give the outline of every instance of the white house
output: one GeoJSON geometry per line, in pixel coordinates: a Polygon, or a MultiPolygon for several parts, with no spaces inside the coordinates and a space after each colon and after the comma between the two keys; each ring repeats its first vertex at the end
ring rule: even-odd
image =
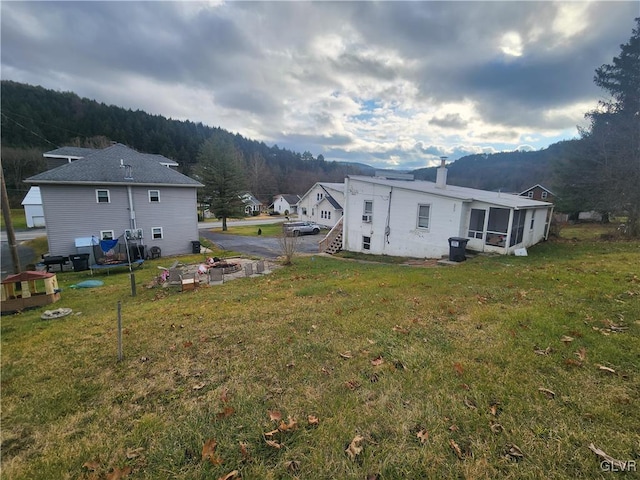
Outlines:
{"type": "Polygon", "coordinates": [[[298,211],[298,203],[300,199],[300,196],[292,194],[279,194],[275,195],[273,203],[270,207],[276,212],[282,215],[296,214],[298,211]]]}
{"type": "Polygon", "coordinates": [[[343,214],[344,190],[345,187],[343,183],[331,183],[319,182],[315,184],[303,195],[298,203],[298,214],[300,219],[304,221],[312,221],[320,225],[331,228],[339,221],[343,214]]]}
{"type": "Polygon", "coordinates": [[[27,226],[28,228],[45,227],[45,219],[40,190],[38,186],[35,186],[30,188],[28,192],[21,203],[24,208],[27,226]]]}
{"type": "Polygon", "coordinates": [[[460,237],[468,239],[466,248],[473,251],[509,254],[520,248],[534,245],[547,237],[553,205],[520,196],[461,187],[446,184],[446,170],[444,164],[439,168],[436,182],[380,177],[348,176],[345,182],[345,195],[342,240],[343,249],[358,252],[422,258],[441,258],[449,253],[449,238],[460,237]]]}
{"type": "Polygon", "coordinates": [[[240,197],[244,205],[244,211],[245,215],[258,215],[261,211],[263,205],[254,195],[249,192],[244,192],[240,197]]]}

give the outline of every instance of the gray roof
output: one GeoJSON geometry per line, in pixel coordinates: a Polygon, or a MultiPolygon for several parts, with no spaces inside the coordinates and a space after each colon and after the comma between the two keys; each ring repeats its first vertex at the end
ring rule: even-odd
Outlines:
{"type": "Polygon", "coordinates": [[[115,144],[102,150],[95,150],[86,157],[25,179],[25,183],[38,184],[78,184],[103,185],[112,184],[190,187],[203,187],[201,183],[174,170],[161,164],[159,158],[166,158],[159,155],[140,153],[121,144],[115,144]],[[131,178],[124,178],[129,171],[131,178]]]}
{"type": "Polygon", "coordinates": [[[350,174],[349,179],[397,188],[409,190],[429,194],[452,198],[468,202],[473,201],[479,201],[514,209],[550,207],[551,203],[533,200],[526,197],[504,193],[488,191],[452,185],[447,184],[445,188],[438,188],[434,182],[415,180],[411,181],[403,180],[390,180],[376,177],[358,176],[351,176],[350,174]]]}
{"type": "Polygon", "coordinates": [[[300,199],[300,195],[290,194],[281,194],[280,196],[290,205],[294,205],[298,203],[300,199]]]}
{"type": "Polygon", "coordinates": [[[69,158],[69,157],[76,158],[83,158],[97,151],[97,149],[66,146],[50,151],[44,153],[43,156],[45,157],[60,158],[58,157],[69,158]]]}

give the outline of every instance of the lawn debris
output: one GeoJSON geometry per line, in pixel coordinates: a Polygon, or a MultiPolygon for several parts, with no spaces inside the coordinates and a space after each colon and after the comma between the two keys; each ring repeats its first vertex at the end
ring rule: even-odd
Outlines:
{"type": "Polygon", "coordinates": [[[317,416],[313,415],[308,415],[307,419],[308,423],[308,425],[313,426],[318,425],[319,423],[319,419],[317,416]]]}
{"type": "Polygon", "coordinates": [[[291,461],[285,462],[285,466],[289,472],[294,473],[298,472],[300,468],[300,463],[297,461],[293,460],[291,461]]]}
{"type": "Polygon", "coordinates": [[[282,413],[276,410],[271,411],[269,410],[268,412],[270,420],[273,421],[280,422],[278,421],[282,420],[282,413]]]}
{"type": "Polygon", "coordinates": [[[493,433],[498,434],[504,431],[504,430],[503,426],[499,423],[492,420],[490,422],[490,428],[493,433]]]}
{"type": "Polygon", "coordinates": [[[83,464],[82,467],[90,471],[97,471],[100,467],[100,462],[96,460],[92,460],[94,461],[88,461],[83,464]]]}
{"type": "Polygon", "coordinates": [[[383,360],[382,356],[379,356],[372,360],[371,359],[371,364],[374,366],[379,366],[383,364],[384,362],[384,358],[383,360]]]}
{"type": "Polygon", "coordinates": [[[284,446],[282,444],[274,440],[267,440],[265,439],[266,444],[276,449],[280,449],[284,446]]]}
{"type": "Polygon", "coordinates": [[[541,349],[537,348],[533,351],[538,355],[545,356],[549,355],[552,351],[551,347],[549,346],[548,345],[545,349],[541,349]]]}
{"type": "Polygon", "coordinates": [[[126,455],[127,459],[133,459],[139,457],[145,449],[143,448],[145,447],[137,447],[139,448],[131,449],[127,449],[126,455]]]}
{"type": "Polygon", "coordinates": [[[355,390],[361,387],[361,386],[359,382],[355,380],[351,380],[344,383],[349,390],[355,390]]]}
{"type": "Polygon", "coordinates": [[[196,391],[199,390],[203,389],[206,385],[206,383],[202,382],[200,383],[198,383],[193,386],[192,389],[196,391]]]}
{"type": "Polygon", "coordinates": [[[339,353],[339,356],[345,359],[351,359],[352,357],[352,353],[349,351],[344,351],[346,352],[339,353]]]}
{"type": "Polygon", "coordinates": [[[556,393],[546,388],[542,387],[541,387],[537,389],[539,390],[538,391],[546,395],[547,397],[552,399],[555,398],[556,394],[556,393]]]}
{"type": "Polygon", "coordinates": [[[360,435],[356,435],[350,443],[345,450],[346,454],[352,461],[356,459],[357,456],[361,453],[363,449],[362,442],[364,441],[364,437],[360,435]]]}
{"type": "Polygon", "coordinates": [[[616,371],[612,368],[602,365],[598,365],[598,369],[605,372],[612,374],[616,374],[616,371]]]}
{"type": "Polygon", "coordinates": [[[450,447],[458,458],[458,459],[463,460],[464,458],[462,451],[459,445],[452,439],[450,439],[449,442],[450,447]]]}
{"type": "Polygon", "coordinates": [[[239,472],[238,470],[234,470],[223,476],[218,478],[218,480],[232,480],[240,478],[239,472]]]}
{"type": "Polygon", "coordinates": [[[595,446],[592,442],[588,448],[598,456],[608,463],[610,467],[615,467],[624,472],[627,466],[627,462],[622,461],[614,458],[609,455],[599,448],[595,447],[595,446]]]}
{"type": "Polygon", "coordinates": [[[294,417],[288,416],[288,423],[285,423],[282,419],[277,429],[283,432],[295,430],[297,428],[298,424],[294,417]]]}
{"type": "Polygon", "coordinates": [[[525,457],[522,451],[517,445],[513,444],[507,444],[504,449],[505,458],[516,462],[521,460],[525,457]]]}
{"type": "Polygon", "coordinates": [[[408,334],[409,332],[410,331],[406,328],[396,324],[392,329],[394,331],[399,333],[408,334]]]}
{"type": "Polygon", "coordinates": [[[113,470],[106,475],[106,480],[119,480],[125,477],[130,475],[132,473],[132,469],[130,466],[126,466],[121,469],[117,467],[114,467],[113,470]]]}
{"type": "Polygon", "coordinates": [[[209,439],[204,443],[202,450],[202,461],[208,460],[214,465],[219,465],[222,463],[222,459],[215,454],[216,446],[217,448],[217,443],[215,439],[209,439]]]}
{"type": "Polygon", "coordinates": [[[416,433],[417,438],[420,440],[421,444],[423,444],[428,441],[429,435],[429,434],[426,430],[422,429],[416,433]]]}
{"type": "Polygon", "coordinates": [[[470,409],[475,410],[477,409],[477,405],[475,401],[472,399],[467,398],[469,397],[464,397],[463,404],[470,409]]]}
{"type": "Polygon", "coordinates": [[[496,416],[497,416],[501,413],[500,402],[496,401],[492,401],[492,402],[490,405],[490,411],[491,415],[496,416]]]}
{"type": "Polygon", "coordinates": [[[574,338],[570,336],[565,335],[559,340],[562,341],[566,345],[574,341],[574,338]]]}
{"type": "Polygon", "coordinates": [[[575,352],[574,353],[578,358],[581,362],[587,361],[586,360],[586,350],[583,346],[582,348],[575,352]]]}

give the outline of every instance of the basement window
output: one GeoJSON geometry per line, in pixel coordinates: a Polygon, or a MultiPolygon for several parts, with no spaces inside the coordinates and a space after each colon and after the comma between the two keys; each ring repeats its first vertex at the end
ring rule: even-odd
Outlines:
{"type": "Polygon", "coordinates": [[[363,242],[362,246],[363,250],[370,250],[371,246],[371,237],[367,236],[363,236],[363,242]]]}

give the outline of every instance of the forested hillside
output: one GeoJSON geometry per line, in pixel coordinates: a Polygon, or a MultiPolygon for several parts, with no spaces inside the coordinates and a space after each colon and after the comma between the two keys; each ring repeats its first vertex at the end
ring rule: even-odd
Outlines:
{"type": "Polygon", "coordinates": [[[178,162],[182,173],[191,175],[201,144],[215,133],[229,136],[244,159],[246,176],[246,188],[266,203],[277,193],[304,193],[317,181],[341,182],[347,174],[362,173],[359,167],[325,161],[322,155],[315,156],[309,152],[300,153],[254,141],[218,128],[188,121],[178,121],[140,111],[135,111],[82,98],[71,92],[60,92],[9,81],[1,81],[1,121],[2,160],[12,205],[16,207],[29,188],[21,182],[24,178],[46,169],[41,153],[64,145],[103,147],[113,141],[122,143],[142,152],[161,154],[178,162]]]}
{"type": "MultiPolygon", "coordinates": [[[[215,133],[222,136],[229,136],[237,150],[242,154],[246,177],[246,188],[264,202],[270,202],[274,194],[282,193],[304,194],[316,181],[341,182],[347,174],[371,174],[373,169],[364,165],[325,161],[322,155],[315,156],[309,152],[299,153],[245,138],[222,129],[188,121],[178,121],[140,111],[135,111],[82,98],[71,92],[60,92],[9,81],[1,81],[2,160],[12,206],[17,207],[28,189],[22,179],[46,169],[41,153],[66,145],[103,148],[113,141],[122,143],[142,152],[158,153],[179,162],[181,171],[188,175],[193,173],[202,143],[215,133]]],[[[463,157],[449,165],[448,183],[490,190],[518,192],[538,183],[551,188],[553,179],[552,160],[563,147],[562,142],[542,151],[534,152],[513,152],[463,157]]],[[[413,171],[418,179],[435,180],[435,167],[413,171]]]]}

